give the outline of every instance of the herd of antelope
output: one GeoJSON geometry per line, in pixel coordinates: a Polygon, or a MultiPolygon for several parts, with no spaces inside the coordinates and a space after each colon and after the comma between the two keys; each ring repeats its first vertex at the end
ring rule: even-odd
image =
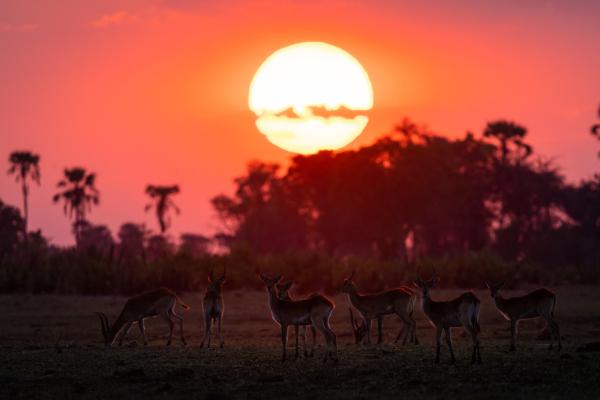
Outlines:
{"type": "MultiPolygon", "coordinates": [[[[396,314],[404,324],[396,338],[395,343],[402,339],[403,345],[409,342],[418,344],[416,325],[413,315],[417,297],[416,287],[421,293],[423,312],[436,331],[436,353],[435,362],[439,364],[442,337],[443,333],[450,353],[451,361],[455,362],[450,328],[462,326],[472,341],[471,363],[481,363],[479,336],[480,330],[479,320],[480,302],[474,293],[466,292],[451,301],[434,301],[430,295],[430,290],[438,284],[439,280],[435,273],[429,280],[416,279],[412,287],[404,286],[378,293],[361,294],[353,280],[355,272],[342,282],[340,291],[347,295],[350,305],[350,319],[356,344],[366,343],[371,345],[371,322],[377,320],[378,331],[377,344],[382,342],[383,316],[396,314]],[[356,321],[352,308],[358,311],[361,322],[356,321]]],[[[293,299],[289,293],[293,282],[282,282],[282,275],[271,277],[259,273],[260,278],[266,286],[270,311],[273,319],[281,327],[282,361],[286,361],[287,353],[288,327],[295,327],[295,357],[299,357],[299,338],[302,339],[305,357],[313,357],[317,330],[324,336],[327,347],[322,361],[338,361],[336,336],[329,322],[336,304],[321,294],[315,293],[305,299],[293,299]],[[312,335],[312,343],[309,351],[307,347],[308,327],[312,335]]],[[[190,308],[173,292],[165,287],[129,298],[114,324],[110,324],[106,315],[98,312],[105,344],[110,345],[118,339],[119,346],[133,324],[137,322],[145,345],[147,345],[144,324],[144,318],[159,316],[168,324],[170,330],[167,345],[171,344],[175,322],[178,322],[182,344],[186,344],[183,328],[183,317],[175,312],[177,303],[186,310],[190,308]]],[[[554,320],[556,296],[545,288],[536,290],[524,296],[504,298],[499,293],[503,285],[486,283],[495,305],[503,317],[510,321],[511,332],[510,351],[515,351],[518,324],[520,320],[541,317],[546,321],[550,329],[552,350],[556,337],[559,351],[562,347],[558,324],[554,320]]],[[[222,288],[226,281],[226,270],[222,276],[215,279],[211,271],[208,278],[209,284],[203,301],[204,323],[204,337],[200,345],[210,347],[212,326],[216,325],[220,348],[224,346],[221,330],[224,307],[222,288]]]]}

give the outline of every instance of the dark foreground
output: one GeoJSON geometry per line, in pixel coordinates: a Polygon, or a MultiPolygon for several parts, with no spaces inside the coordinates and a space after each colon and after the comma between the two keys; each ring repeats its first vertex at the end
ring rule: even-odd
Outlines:
{"type": "MultiPolygon", "coordinates": [[[[425,321],[419,307],[417,315],[421,345],[404,347],[391,344],[400,325],[392,316],[386,322],[386,345],[355,346],[351,337],[346,298],[335,297],[337,307],[332,325],[338,336],[340,362],[337,366],[323,365],[320,360],[324,348],[319,347],[315,358],[301,358],[281,364],[278,328],[270,319],[264,293],[250,292],[228,293],[226,297],[226,317],[224,323],[225,349],[201,349],[200,296],[187,294],[181,297],[194,308],[186,315],[186,331],[190,344],[184,348],[176,339],[172,348],[164,348],[167,329],[160,320],[147,322],[147,332],[151,345],[143,348],[137,327],[132,328],[123,347],[105,348],[100,342],[99,324],[92,311],[104,310],[113,321],[124,299],[110,297],[0,296],[0,398],[192,398],[205,399],[250,398],[427,398],[494,399],[545,398],[600,399],[600,349],[591,349],[584,346],[600,340],[600,291],[596,288],[569,288],[558,289],[557,319],[561,327],[565,348],[560,352],[547,350],[547,342],[535,339],[541,327],[534,322],[522,322],[518,353],[508,353],[508,325],[499,316],[485,292],[477,292],[482,302],[482,365],[471,366],[469,342],[459,329],[454,331],[458,363],[449,365],[447,348],[443,348],[441,365],[433,365],[433,330],[425,321]]],[[[456,292],[438,291],[432,297],[441,299],[453,297],[456,292]]]]}

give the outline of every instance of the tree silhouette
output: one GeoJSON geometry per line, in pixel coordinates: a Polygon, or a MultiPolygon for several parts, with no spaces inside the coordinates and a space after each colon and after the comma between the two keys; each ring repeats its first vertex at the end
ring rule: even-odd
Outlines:
{"type": "Polygon", "coordinates": [[[134,259],[140,257],[143,259],[145,257],[144,248],[148,232],[143,224],[129,223],[123,223],[118,231],[119,245],[119,250],[120,258],[125,259],[134,259]]]}
{"type": "Polygon", "coordinates": [[[80,167],[76,167],[69,169],[65,169],[64,174],[65,178],[58,182],[57,187],[65,189],[53,196],[53,201],[57,203],[62,200],[64,204],[64,213],[70,218],[75,218],[73,225],[73,229],[75,236],[77,246],[79,246],[82,230],[87,212],[91,211],[91,206],[99,204],[99,192],[95,186],[96,173],[87,173],[85,169],[80,167]]]}
{"type": "MultiPolygon", "coordinates": [[[[598,124],[594,124],[591,128],[591,134],[595,136],[596,138],[600,140],[600,123],[596,123],[598,124]]],[[[600,118],[600,105],[597,112],[598,114],[598,118],[600,118]]],[[[598,157],[600,157],[600,152],[598,152],[598,157]]]]}
{"type": "Polygon", "coordinates": [[[184,233],[180,235],[180,245],[179,250],[190,255],[194,257],[199,257],[203,255],[208,254],[211,241],[210,239],[203,235],[190,233],[184,233]]]}
{"type": "Polygon", "coordinates": [[[21,216],[18,209],[5,204],[0,199],[0,265],[2,265],[5,255],[12,253],[24,236],[24,220],[21,216]]]}
{"type": "Polygon", "coordinates": [[[278,177],[279,166],[275,164],[258,162],[250,162],[247,168],[247,175],[235,178],[237,189],[234,196],[220,195],[213,198],[211,202],[226,231],[219,235],[218,242],[248,246],[259,253],[280,252],[295,249],[305,248],[306,242],[306,231],[303,217],[301,216],[300,206],[294,202],[298,197],[288,191],[289,187],[285,181],[278,177]]]}
{"type": "Polygon", "coordinates": [[[513,122],[504,120],[500,120],[488,123],[483,133],[483,136],[489,138],[495,138],[500,144],[501,163],[505,166],[510,160],[511,147],[514,148],[515,161],[518,163],[528,157],[532,153],[532,149],[530,145],[526,144],[523,140],[527,133],[527,129],[513,122]]]}
{"type": "Polygon", "coordinates": [[[27,232],[28,216],[28,201],[29,187],[28,178],[40,185],[40,175],[39,164],[40,156],[29,151],[15,151],[10,154],[9,159],[11,166],[8,171],[8,174],[14,174],[17,182],[21,182],[23,201],[24,231],[27,232]]]}
{"type": "Polygon", "coordinates": [[[172,207],[178,215],[180,211],[176,204],[172,201],[171,197],[181,191],[178,185],[166,186],[162,186],[148,185],[145,191],[150,197],[152,201],[145,207],[145,211],[147,211],[154,207],[161,232],[162,235],[170,225],[170,219],[166,218],[168,213],[172,207]]]}
{"type": "Polygon", "coordinates": [[[97,255],[105,256],[109,256],[113,251],[115,244],[114,240],[110,231],[105,225],[98,225],[92,224],[85,220],[81,225],[80,234],[80,249],[88,251],[91,255],[93,253],[97,255]]]}

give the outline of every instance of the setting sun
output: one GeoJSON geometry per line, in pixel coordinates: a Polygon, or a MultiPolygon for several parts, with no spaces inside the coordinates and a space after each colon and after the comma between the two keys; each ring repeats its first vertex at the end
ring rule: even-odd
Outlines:
{"type": "Polygon", "coordinates": [[[364,113],[373,107],[373,95],[371,83],[366,71],[352,55],[337,47],[321,42],[304,42],[280,49],[267,58],[259,68],[250,84],[249,107],[257,116],[256,124],[260,132],[264,134],[270,142],[287,151],[304,154],[311,154],[323,150],[333,150],[341,148],[354,140],[363,131],[369,119],[364,113]]]}

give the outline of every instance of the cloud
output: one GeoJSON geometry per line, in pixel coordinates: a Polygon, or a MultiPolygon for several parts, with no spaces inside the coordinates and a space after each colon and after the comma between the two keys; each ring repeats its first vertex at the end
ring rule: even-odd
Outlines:
{"type": "Polygon", "coordinates": [[[4,23],[0,22],[0,32],[30,32],[35,30],[39,28],[40,27],[36,24],[14,24],[4,23]]]}
{"type": "Polygon", "coordinates": [[[95,28],[106,28],[112,26],[125,24],[135,22],[138,18],[137,16],[129,13],[123,10],[112,13],[103,15],[90,23],[95,28]]]}

